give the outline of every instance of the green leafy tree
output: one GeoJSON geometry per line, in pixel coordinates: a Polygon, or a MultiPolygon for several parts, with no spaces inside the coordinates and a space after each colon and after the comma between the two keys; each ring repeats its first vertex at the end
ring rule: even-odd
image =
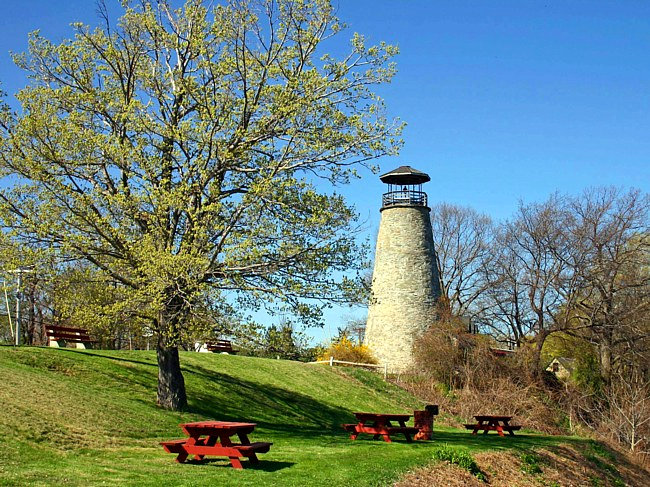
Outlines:
{"type": "Polygon", "coordinates": [[[234,1],[208,9],[198,0],[189,0],[182,9],[172,10],[166,2],[124,2],[125,11],[116,26],[106,16],[98,29],[74,23],[75,37],[55,45],[35,32],[30,37],[29,52],[14,59],[30,75],[31,83],[16,95],[22,108],[15,113],[6,105],[0,108],[0,168],[8,186],[0,195],[2,220],[14,239],[39,242],[63,255],[84,259],[128,290],[129,305],[148,321],[157,339],[159,405],[173,410],[185,407],[187,399],[177,350],[198,303],[208,294],[214,306],[238,301],[239,309],[264,305],[288,308],[307,322],[318,322],[321,305],[348,301],[357,289],[353,280],[336,277],[358,266],[360,249],[355,240],[356,215],[340,196],[325,187],[347,183],[359,166],[398,150],[401,124],[385,118],[383,103],[370,89],[390,80],[396,70],[390,59],[398,50],[387,44],[367,48],[361,35],[352,36],[349,54],[339,60],[322,52],[321,42],[342,31],[329,0],[280,0],[234,1]]]}
{"type": "Polygon", "coordinates": [[[263,343],[263,356],[276,357],[291,360],[299,360],[302,356],[304,351],[308,349],[307,341],[307,337],[298,331],[296,331],[291,323],[284,321],[277,326],[273,325],[265,331],[263,343]]]}

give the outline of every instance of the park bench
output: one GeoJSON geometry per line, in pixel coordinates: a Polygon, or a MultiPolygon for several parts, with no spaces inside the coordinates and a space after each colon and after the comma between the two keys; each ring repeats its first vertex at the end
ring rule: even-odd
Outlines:
{"type": "Polygon", "coordinates": [[[91,339],[86,329],[53,325],[46,325],[46,334],[48,338],[48,345],[51,347],[65,347],[67,343],[74,343],[76,348],[82,349],[86,348],[97,341],[91,339]]]}
{"type": "Polygon", "coordinates": [[[218,340],[211,342],[206,343],[206,347],[210,352],[219,353],[235,354],[239,352],[237,350],[233,350],[231,341],[221,339],[223,340],[218,340]]]}

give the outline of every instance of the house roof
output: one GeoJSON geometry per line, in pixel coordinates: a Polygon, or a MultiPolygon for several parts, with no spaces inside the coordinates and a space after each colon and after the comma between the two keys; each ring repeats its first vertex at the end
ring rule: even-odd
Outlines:
{"type": "Polygon", "coordinates": [[[575,368],[576,359],[572,358],[564,357],[555,357],[551,362],[549,365],[556,361],[563,367],[570,372],[575,368]]]}

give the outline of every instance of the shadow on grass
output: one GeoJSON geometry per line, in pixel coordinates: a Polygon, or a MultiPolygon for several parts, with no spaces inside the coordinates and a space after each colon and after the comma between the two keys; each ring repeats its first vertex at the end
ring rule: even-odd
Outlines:
{"type": "Polygon", "coordinates": [[[275,472],[287,468],[289,468],[295,465],[295,462],[272,461],[266,460],[260,460],[258,464],[250,464],[245,465],[245,469],[258,470],[268,472],[275,472]]]}
{"type": "MultiPolygon", "coordinates": [[[[197,419],[255,422],[259,428],[251,435],[256,439],[264,440],[264,435],[269,435],[302,441],[318,438],[321,444],[334,444],[364,442],[384,443],[382,439],[373,440],[371,435],[360,435],[356,442],[349,440],[348,434],[341,428],[340,424],[354,422],[353,410],[344,406],[338,406],[317,397],[267,383],[243,379],[235,375],[236,371],[220,372],[196,363],[190,364],[185,363],[183,367],[189,402],[188,409],[182,413],[196,416],[188,421],[197,419]]],[[[468,448],[472,450],[525,450],[554,445],[560,442],[571,443],[581,441],[574,438],[524,434],[502,437],[492,433],[473,435],[468,431],[448,431],[434,429],[433,442],[415,442],[410,445],[415,448],[431,448],[444,444],[468,448]]],[[[83,355],[93,359],[102,359],[117,363],[126,363],[138,366],[102,371],[107,375],[128,383],[138,384],[154,393],[157,376],[155,363],[130,358],[104,351],[97,353],[90,350],[58,349],[64,353],[83,355]]],[[[407,443],[403,437],[396,435],[393,439],[395,443],[407,443]]],[[[144,400],[133,396],[132,400],[144,400]]]]}
{"type": "MultiPolygon", "coordinates": [[[[201,365],[184,363],[182,367],[188,395],[188,407],[183,413],[193,414],[208,420],[240,421],[257,423],[259,428],[276,434],[304,438],[318,436],[330,438],[335,442],[347,437],[340,424],[355,421],[352,410],[344,407],[334,406],[317,398],[292,390],[265,383],[242,379],[224,372],[219,372],[201,365]]],[[[102,374],[125,384],[136,384],[154,393],[157,379],[157,364],[126,357],[121,352],[68,349],[60,348],[55,351],[87,357],[91,360],[107,360],[117,364],[122,363],[136,366],[111,369],[102,368],[102,374]]],[[[131,400],[141,400],[133,396],[131,400]]]]}
{"type": "Polygon", "coordinates": [[[256,422],[263,429],[299,437],[309,437],[343,431],[340,425],[354,419],[352,411],[346,408],[333,406],[306,394],[268,384],[245,380],[226,374],[214,371],[201,366],[193,365],[185,369],[188,384],[192,385],[193,379],[200,378],[214,386],[208,389],[191,390],[188,411],[208,417],[229,420],[256,422]]]}
{"type": "Polygon", "coordinates": [[[490,434],[486,435],[482,434],[474,435],[469,432],[462,431],[457,433],[453,432],[437,431],[434,428],[433,439],[429,444],[456,446],[468,448],[472,450],[515,450],[524,451],[536,448],[556,445],[561,442],[564,443],[581,443],[585,441],[577,438],[559,436],[550,436],[519,434],[512,436],[501,437],[496,434],[490,434]]]}
{"type": "MultiPolygon", "coordinates": [[[[96,358],[110,359],[119,362],[123,362],[143,365],[149,367],[154,367],[157,369],[158,366],[156,361],[152,362],[148,362],[126,358],[122,356],[111,355],[109,351],[103,350],[108,353],[96,353],[96,351],[91,349],[75,349],[71,348],[39,347],[49,350],[55,350],[61,352],[71,353],[96,358]]],[[[123,351],[114,351],[119,354],[124,353],[123,351]]]]}
{"type": "MultiPolygon", "coordinates": [[[[295,466],[295,462],[290,462],[266,460],[260,459],[256,465],[245,460],[242,461],[242,465],[245,470],[256,470],[268,472],[274,472],[295,466]]],[[[234,469],[227,458],[206,458],[202,460],[187,460],[182,464],[186,465],[201,466],[208,466],[217,468],[234,469]]]]}

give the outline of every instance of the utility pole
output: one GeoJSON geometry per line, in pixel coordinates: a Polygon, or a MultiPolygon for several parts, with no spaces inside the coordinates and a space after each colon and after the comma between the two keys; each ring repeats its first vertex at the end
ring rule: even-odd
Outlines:
{"type": "Polygon", "coordinates": [[[13,342],[14,340],[15,342],[14,330],[11,315],[10,308],[7,291],[6,281],[3,280],[3,287],[5,299],[6,308],[9,325],[10,330],[13,342]]]}
{"type": "Polygon", "coordinates": [[[21,267],[14,270],[8,271],[11,273],[15,273],[17,276],[16,303],[16,327],[15,342],[15,346],[20,346],[20,334],[21,312],[21,295],[22,277],[23,273],[30,273],[34,271],[28,267],[21,267]]]}

